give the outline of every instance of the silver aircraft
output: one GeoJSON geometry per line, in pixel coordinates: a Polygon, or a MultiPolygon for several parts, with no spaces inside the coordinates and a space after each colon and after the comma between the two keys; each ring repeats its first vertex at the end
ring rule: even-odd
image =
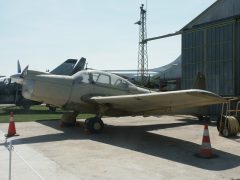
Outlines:
{"type": "Polygon", "coordinates": [[[10,78],[23,85],[22,94],[25,98],[45,103],[72,111],[62,115],[62,122],[75,124],[77,115],[80,113],[92,113],[97,115],[93,118],[86,119],[84,127],[94,134],[102,131],[104,124],[101,118],[104,115],[116,117],[123,116],[140,116],[162,115],[185,114],[197,114],[195,107],[221,103],[225,102],[225,99],[211,92],[202,90],[194,89],[165,92],[156,92],[143,88],[138,87],[125,79],[114,74],[96,70],[83,70],[71,76],[55,75],[48,73],[29,70],[26,67],[21,76],[15,75],[10,78]]]}

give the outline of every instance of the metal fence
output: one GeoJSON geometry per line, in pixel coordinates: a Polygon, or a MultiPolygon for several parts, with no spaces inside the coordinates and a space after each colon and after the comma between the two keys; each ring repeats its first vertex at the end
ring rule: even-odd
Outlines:
{"type": "Polygon", "coordinates": [[[20,158],[22,162],[24,162],[27,167],[38,177],[38,179],[44,180],[46,179],[42,177],[31,165],[31,164],[28,163],[24,158],[14,147],[11,140],[8,141],[7,137],[6,139],[2,140],[0,144],[1,145],[5,146],[9,153],[9,157],[8,170],[8,180],[11,180],[12,178],[12,156],[15,155],[19,158],[20,158]]]}

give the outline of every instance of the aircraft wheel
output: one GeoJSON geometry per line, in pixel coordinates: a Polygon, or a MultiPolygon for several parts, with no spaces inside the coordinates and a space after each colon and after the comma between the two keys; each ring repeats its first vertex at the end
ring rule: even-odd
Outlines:
{"type": "Polygon", "coordinates": [[[205,118],[201,115],[200,115],[198,116],[197,116],[199,121],[203,121],[204,119],[205,118]]]}
{"type": "Polygon", "coordinates": [[[206,122],[210,121],[210,118],[206,116],[199,115],[198,118],[199,121],[208,121],[206,122]]]}
{"type": "Polygon", "coordinates": [[[30,104],[25,104],[22,106],[25,111],[28,111],[30,108],[30,104]]]}
{"type": "Polygon", "coordinates": [[[56,112],[56,107],[53,107],[49,106],[49,111],[54,112],[56,112]]]}
{"type": "Polygon", "coordinates": [[[224,137],[228,137],[229,135],[229,130],[226,128],[224,128],[222,132],[222,134],[224,137]]]}
{"type": "Polygon", "coordinates": [[[85,128],[91,133],[98,133],[102,132],[104,125],[103,121],[99,118],[95,117],[96,118],[90,118],[85,120],[85,128]]]}

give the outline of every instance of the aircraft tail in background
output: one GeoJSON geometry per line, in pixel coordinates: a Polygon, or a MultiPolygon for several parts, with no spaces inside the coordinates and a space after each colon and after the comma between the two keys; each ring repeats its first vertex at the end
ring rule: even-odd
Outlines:
{"type": "Polygon", "coordinates": [[[206,86],[205,75],[199,72],[198,73],[196,79],[193,86],[193,89],[200,89],[205,90],[206,88],[206,86]]]}
{"type": "MultiPolygon", "coordinates": [[[[194,111],[193,115],[194,115],[201,121],[205,119],[208,119],[209,110],[208,106],[201,106],[203,107],[199,107],[193,108],[193,113],[194,111]]],[[[195,89],[207,90],[206,89],[206,84],[205,75],[203,73],[199,72],[198,71],[197,76],[192,88],[195,89]]]]}
{"type": "Polygon", "coordinates": [[[69,59],[67,60],[63,63],[50,72],[51,74],[64,75],[68,75],[70,76],[74,74],[79,71],[84,69],[86,61],[86,59],[82,57],[80,60],[74,59],[69,59]]]}

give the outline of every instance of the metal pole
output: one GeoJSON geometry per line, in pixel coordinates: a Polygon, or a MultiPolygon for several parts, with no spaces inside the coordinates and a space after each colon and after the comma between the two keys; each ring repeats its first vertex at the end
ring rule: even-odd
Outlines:
{"type": "Polygon", "coordinates": [[[11,180],[11,168],[12,154],[12,140],[11,142],[10,140],[8,149],[9,151],[9,180],[11,180]]]}
{"type": "Polygon", "coordinates": [[[139,43],[145,43],[149,41],[160,39],[169,37],[181,34],[184,32],[182,31],[176,31],[178,32],[168,34],[166,35],[159,36],[145,39],[141,42],[139,43]]]}

